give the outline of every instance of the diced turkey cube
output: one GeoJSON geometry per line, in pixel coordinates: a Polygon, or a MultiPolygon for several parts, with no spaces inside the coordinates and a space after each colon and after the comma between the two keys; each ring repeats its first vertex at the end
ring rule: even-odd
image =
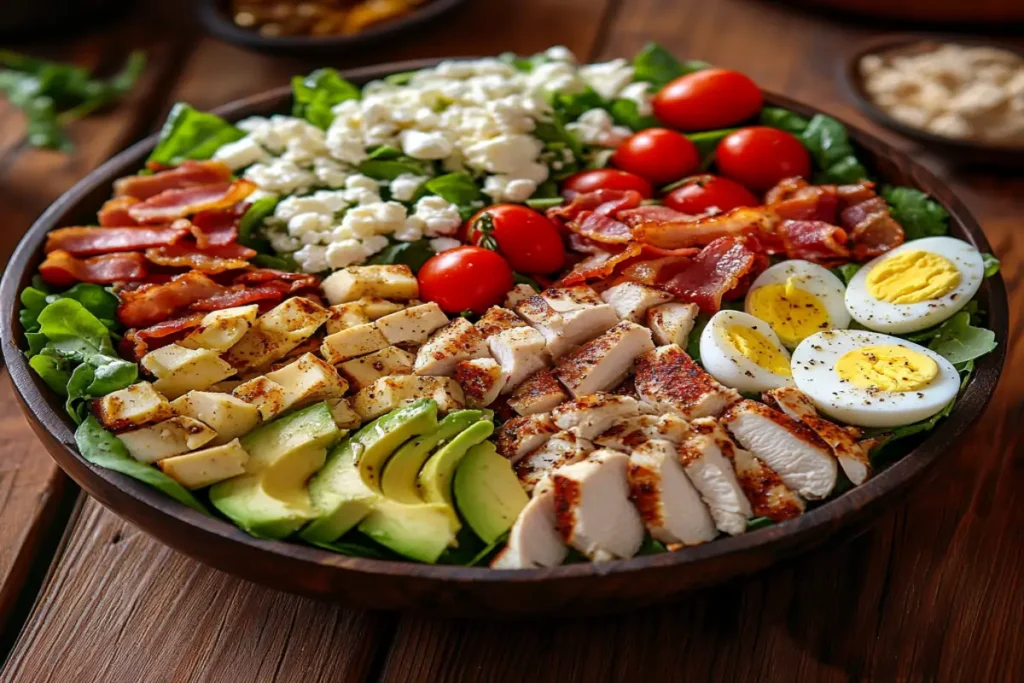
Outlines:
{"type": "Polygon", "coordinates": [[[187,348],[204,348],[224,352],[242,339],[256,320],[258,309],[257,305],[253,304],[211,312],[204,316],[199,326],[177,343],[187,348]]]}
{"type": "Polygon", "coordinates": [[[679,444],[689,435],[689,426],[687,422],[675,414],[668,413],[660,415],[640,415],[617,422],[594,439],[595,444],[607,448],[628,452],[649,440],[663,440],[679,444]]]}
{"type": "Polygon", "coordinates": [[[285,301],[258,318],[242,339],[228,350],[223,359],[240,371],[261,369],[282,358],[312,336],[330,316],[329,311],[316,303],[303,297],[294,297],[285,301]]]}
{"type": "Polygon", "coordinates": [[[494,335],[509,329],[526,327],[526,323],[512,311],[506,308],[495,306],[491,306],[475,324],[476,328],[484,337],[488,339],[494,335]]]}
{"type": "Polygon", "coordinates": [[[753,514],[751,506],[738,480],[731,462],[722,450],[728,439],[720,430],[714,418],[700,418],[690,423],[694,433],[679,447],[679,459],[692,483],[699,492],[719,530],[730,535],[737,535],[746,532],[747,521],[753,514]]]}
{"type": "Polygon", "coordinates": [[[325,325],[327,334],[330,335],[348,328],[372,322],[359,301],[354,301],[332,306],[328,309],[330,315],[325,325]]]}
{"type": "Polygon", "coordinates": [[[157,465],[164,473],[188,489],[200,489],[218,482],[243,474],[249,457],[237,438],[227,443],[181,455],[174,456],[158,461],[157,465]]]}
{"type": "Polygon", "coordinates": [[[348,384],[333,366],[308,352],[283,368],[267,374],[266,377],[284,387],[287,393],[287,409],[297,408],[328,399],[341,397],[348,388],[348,384]]]}
{"type": "Polygon", "coordinates": [[[493,335],[486,340],[490,352],[500,365],[503,373],[508,378],[502,393],[509,393],[531,375],[547,366],[549,361],[544,338],[536,329],[525,326],[508,329],[493,335]]]}
{"type": "Polygon", "coordinates": [[[362,425],[362,420],[352,407],[351,399],[344,398],[336,399],[328,399],[327,403],[334,421],[339,429],[354,429],[362,425]]]}
{"type": "Polygon", "coordinates": [[[551,413],[555,425],[562,430],[573,428],[584,439],[592,440],[618,422],[639,415],[639,403],[631,398],[614,394],[598,393],[581,397],[558,406],[551,413]]]}
{"type": "Polygon", "coordinates": [[[600,305],[605,303],[595,290],[585,284],[567,287],[553,287],[546,290],[540,295],[551,308],[557,312],[563,313],[600,305]]]}
{"type": "Polygon", "coordinates": [[[188,349],[173,343],[150,352],[141,359],[141,365],[158,379],[153,384],[154,389],[170,399],[174,399],[191,390],[203,390],[235,374],[236,370],[221,358],[217,352],[209,349],[188,349]]]}
{"type": "Polygon", "coordinates": [[[427,341],[429,335],[448,323],[448,318],[436,303],[431,302],[426,304],[417,305],[400,311],[383,316],[375,322],[390,345],[408,343],[421,344],[427,341]]]}
{"type": "Polygon", "coordinates": [[[569,398],[568,394],[554,376],[553,372],[548,368],[535,373],[522,382],[513,392],[507,402],[520,416],[549,412],[555,407],[569,398]]]}
{"type": "Polygon", "coordinates": [[[352,398],[352,407],[364,423],[379,416],[420,399],[429,398],[437,402],[439,412],[446,413],[463,408],[466,402],[461,388],[453,379],[446,377],[424,377],[414,375],[383,377],[360,391],[352,398]]]}
{"type": "Polygon", "coordinates": [[[639,358],[636,365],[635,384],[640,398],[661,410],[674,412],[686,419],[719,415],[729,406],[742,398],[735,390],[724,387],[692,360],[679,345],[671,344],[652,349],[639,358]]]}
{"type": "Polygon", "coordinates": [[[673,344],[685,348],[699,310],[697,304],[673,302],[657,305],[647,310],[645,317],[647,327],[651,328],[655,343],[659,346],[673,344]]]}
{"type": "Polygon", "coordinates": [[[490,566],[495,569],[527,569],[558,566],[565,560],[568,550],[556,528],[556,523],[553,486],[538,486],[531,499],[520,513],[510,531],[506,547],[495,557],[490,566]]]}
{"type": "Polygon", "coordinates": [[[589,453],[594,450],[594,445],[589,441],[580,437],[574,430],[562,430],[554,434],[542,445],[519,460],[515,465],[515,471],[521,483],[528,493],[532,491],[536,485],[544,479],[556,468],[582,460],[589,453]]]}
{"type": "Polygon", "coordinates": [[[175,414],[192,418],[209,426],[217,432],[217,437],[210,442],[210,446],[218,446],[245,435],[259,424],[261,417],[257,407],[229,394],[204,391],[190,391],[170,404],[175,414]]]}
{"type": "Polygon", "coordinates": [[[516,285],[508,293],[504,302],[504,307],[508,309],[514,309],[517,305],[538,294],[538,292],[530,285],[525,283],[516,285]]]}
{"type": "Polygon", "coordinates": [[[336,364],[381,350],[390,345],[375,322],[347,328],[325,337],[321,346],[321,353],[328,362],[336,364]]]}
{"type": "Polygon", "coordinates": [[[150,426],[122,433],[118,436],[124,444],[132,457],[142,463],[150,464],[160,460],[196,449],[208,443],[216,437],[216,433],[208,426],[189,417],[177,416],[150,426]]]}
{"type": "Polygon", "coordinates": [[[542,413],[513,418],[505,422],[499,429],[496,437],[497,451],[514,465],[526,455],[542,446],[558,430],[549,413],[542,413]]]}
{"type": "Polygon", "coordinates": [[[497,362],[490,358],[480,358],[466,361],[461,361],[455,366],[454,378],[462,388],[467,406],[471,408],[483,408],[494,402],[498,397],[506,382],[506,376],[497,362]]]}
{"type": "Polygon", "coordinates": [[[598,450],[581,462],[563,466],[551,474],[555,500],[556,526],[564,542],[595,562],[632,558],[640,549],[644,536],[644,523],[629,497],[630,493],[627,472],[629,458],[624,454],[609,450],[598,450]]]}
{"type": "MultiPolygon", "coordinates": [[[[546,341],[548,351],[553,359],[558,359],[575,347],[594,338],[615,325],[619,320],[613,308],[597,299],[598,303],[569,307],[578,304],[577,300],[571,297],[561,297],[554,300],[566,309],[561,313],[551,306],[548,300],[541,296],[535,296],[517,305],[516,312],[543,335],[546,341]]],[[[579,296],[580,302],[590,297],[579,296]]]]}
{"type": "Polygon", "coordinates": [[[448,376],[453,374],[456,366],[460,361],[490,357],[486,342],[473,325],[464,318],[458,317],[434,333],[426,343],[418,350],[414,367],[415,375],[448,376]]]}
{"type": "Polygon", "coordinates": [[[569,390],[576,397],[609,390],[619,384],[629,372],[637,358],[654,349],[649,329],[624,320],[600,336],[588,342],[559,361],[556,366],[555,375],[569,390]]]}
{"type": "Polygon", "coordinates": [[[631,497],[651,536],[669,547],[681,545],[690,546],[713,540],[718,533],[711,515],[678,459],[678,445],[665,440],[653,439],[640,444],[630,452],[628,474],[631,497]]]}
{"type": "Polygon", "coordinates": [[[265,376],[258,376],[239,385],[233,391],[233,396],[244,402],[256,407],[263,421],[270,420],[282,413],[288,408],[289,397],[286,388],[265,376]]]}
{"type": "Polygon", "coordinates": [[[93,402],[94,412],[101,423],[109,429],[116,431],[142,426],[164,420],[174,415],[171,405],[163,395],[156,390],[150,382],[143,381],[111,393],[93,402]]]}
{"type": "Polygon", "coordinates": [[[608,288],[601,295],[601,299],[612,306],[621,319],[641,324],[647,311],[654,306],[672,301],[674,297],[665,291],[646,285],[634,282],[625,282],[608,288]]]}
{"type": "Polygon", "coordinates": [[[357,389],[367,386],[382,377],[390,375],[407,375],[412,373],[415,356],[411,353],[393,346],[389,346],[373,353],[343,362],[339,365],[339,369],[344,377],[357,389]]]}
{"type": "Polygon", "coordinates": [[[407,300],[417,298],[419,294],[417,279],[408,266],[402,265],[370,265],[349,267],[338,271],[327,277],[322,284],[322,288],[328,300],[332,305],[357,300],[364,297],[376,297],[397,300],[407,300]]]}

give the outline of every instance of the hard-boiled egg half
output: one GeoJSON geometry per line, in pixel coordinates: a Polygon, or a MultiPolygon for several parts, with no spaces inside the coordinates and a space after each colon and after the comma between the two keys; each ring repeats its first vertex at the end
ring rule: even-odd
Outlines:
{"type": "Polygon", "coordinates": [[[957,395],[960,383],[959,374],[949,361],[929,349],[893,336],[862,330],[834,330],[816,334],[804,340],[793,352],[791,368],[796,387],[807,394],[822,413],[848,424],[866,427],[895,427],[925,419],[937,413],[957,395]]]}
{"type": "Polygon", "coordinates": [[[845,304],[853,318],[869,329],[896,334],[904,334],[928,328],[949,318],[972,299],[980,287],[984,276],[983,260],[978,250],[966,242],[952,237],[931,237],[908,242],[872,260],[856,273],[846,291],[845,304]]]}
{"type": "Polygon", "coordinates": [[[701,362],[705,369],[722,384],[740,391],[758,392],[793,384],[789,353],[766,322],[744,312],[729,310],[723,310],[714,315],[703,330],[700,339],[701,362]]]}
{"type": "Polygon", "coordinates": [[[827,329],[846,329],[851,322],[844,301],[845,286],[832,272],[821,266],[805,260],[787,260],[768,268],[755,279],[745,298],[745,308],[746,312],[768,323],[786,348],[794,348],[806,337],[827,329]]]}

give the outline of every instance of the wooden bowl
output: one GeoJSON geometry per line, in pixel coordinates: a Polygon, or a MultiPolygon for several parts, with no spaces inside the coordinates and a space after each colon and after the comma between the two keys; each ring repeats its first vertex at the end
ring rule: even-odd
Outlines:
{"type": "MultiPolygon", "coordinates": [[[[56,201],[35,223],[21,241],[0,284],[0,304],[7,313],[0,318],[4,357],[29,421],[51,455],[74,480],[107,507],[170,546],[216,568],[276,588],[360,607],[423,610],[436,615],[508,616],[541,613],[575,615],[627,609],[661,601],[675,594],[752,573],[817,545],[878,515],[885,505],[896,500],[977,420],[994,390],[1004,361],[1008,324],[1007,293],[1000,275],[984,281],[980,295],[1000,345],[996,351],[982,358],[951,415],[908,454],[861,485],[791,521],[684,550],[600,564],[574,564],[542,570],[498,571],[482,567],[435,566],[349,557],[290,542],[255,539],[222,519],[203,515],[130,478],[89,464],[74,450],[72,424],[64,412],[62,401],[31,371],[21,350],[24,340],[18,324],[18,296],[38,267],[47,231],[60,226],[88,224],[111,191],[112,180],[140,169],[156,138],[150,137],[109,160],[56,201]]],[[[983,232],[958,199],[934,175],[871,136],[849,126],[863,159],[885,179],[919,188],[942,202],[951,214],[952,233],[984,251],[991,250],[983,232]]],[[[290,90],[282,87],[223,107],[217,113],[234,119],[289,110],[290,90]]],[[[418,61],[359,69],[344,74],[356,83],[435,63],[418,61]]],[[[815,110],[778,95],[766,94],[766,102],[810,116],[815,110]]]]}
{"type": "Polygon", "coordinates": [[[263,36],[257,31],[240,27],[230,17],[229,0],[199,0],[197,8],[200,22],[213,35],[223,40],[258,51],[295,56],[327,56],[378,43],[391,39],[414,28],[432,21],[466,1],[462,0],[431,0],[407,15],[369,27],[365,30],[350,36],[263,36]]]}
{"type": "Polygon", "coordinates": [[[957,0],[790,0],[795,4],[815,9],[839,12],[864,18],[885,19],[905,22],[979,25],[984,24],[998,24],[1004,26],[1009,23],[1024,21],[1024,5],[1018,0],[974,0],[970,3],[957,0]]]}
{"type": "Polygon", "coordinates": [[[954,36],[893,35],[874,39],[857,47],[841,64],[840,79],[847,93],[865,114],[881,125],[892,129],[927,146],[930,151],[944,156],[952,161],[964,164],[981,164],[1012,168],[1024,167],[1024,143],[1007,144],[977,140],[962,140],[938,135],[899,121],[876,104],[864,88],[864,80],[859,67],[861,59],[869,54],[888,55],[906,55],[921,54],[932,50],[941,43],[955,43],[968,46],[979,45],[998,47],[1020,54],[1024,54],[1019,46],[995,40],[962,38],[954,36]]]}

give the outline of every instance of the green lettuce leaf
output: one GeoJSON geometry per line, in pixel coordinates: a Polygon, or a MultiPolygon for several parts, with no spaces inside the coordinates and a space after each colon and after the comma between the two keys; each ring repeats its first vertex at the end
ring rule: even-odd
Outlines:
{"type": "Polygon", "coordinates": [[[636,131],[659,126],[658,120],[652,115],[644,115],[640,113],[638,103],[632,100],[621,98],[617,98],[608,106],[608,110],[616,123],[636,131]]]}
{"type": "Polygon", "coordinates": [[[168,165],[176,165],[186,160],[203,160],[211,158],[218,148],[228,143],[236,141],[245,136],[244,132],[217,115],[196,110],[184,102],[178,102],[172,108],[161,130],[157,144],[147,161],[168,165]]]}
{"type": "Polygon", "coordinates": [[[29,365],[44,381],[51,390],[62,396],[67,396],[67,386],[71,377],[71,372],[68,368],[69,364],[59,357],[39,352],[29,359],[29,365]]]}
{"type": "Polygon", "coordinates": [[[845,285],[849,285],[854,276],[863,266],[863,264],[855,263],[847,263],[833,268],[832,271],[845,285]]]}
{"type": "Polygon", "coordinates": [[[844,184],[851,184],[867,177],[867,171],[856,158],[845,126],[835,119],[822,114],[816,114],[810,121],[799,137],[808,149],[820,170],[815,179],[815,183],[844,184]]]}
{"type": "Polygon", "coordinates": [[[415,274],[422,267],[425,262],[436,253],[431,249],[428,239],[422,239],[410,242],[395,241],[370,258],[367,263],[371,265],[391,265],[398,264],[407,265],[415,274]]]}
{"type": "Polygon", "coordinates": [[[463,171],[444,175],[426,181],[424,187],[428,192],[441,197],[447,201],[458,206],[461,210],[474,211],[483,205],[484,197],[473,178],[463,171]]]}
{"type": "Polygon", "coordinates": [[[885,186],[880,193],[889,205],[892,217],[903,227],[906,241],[927,237],[947,235],[949,214],[941,205],[922,192],[912,188],[885,186]]]}
{"type": "Polygon", "coordinates": [[[270,245],[268,241],[257,234],[258,229],[266,218],[272,215],[279,201],[277,197],[268,196],[259,199],[249,205],[239,222],[238,229],[238,242],[244,246],[251,248],[262,253],[270,252],[270,245]]]}
{"type": "Polygon", "coordinates": [[[711,67],[708,63],[697,60],[682,62],[678,60],[669,52],[657,43],[648,42],[634,58],[633,62],[634,70],[634,81],[641,82],[650,82],[654,87],[658,88],[683,75],[711,67]]]}
{"type": "Polygon", "coordinates": [[[719,143],[723,138],[739,129],[737,128],[730,128],[687,134],[686,136],[697,148],[702,161],[702,165],[706,168],[713,159],[716,148],[719,143]]]}
{"type": "Polygon", "coordinates": [[[320,68],[303,77],[298,75],[292,79],[293,101],[293,115],[306,120],[320,128],[326,130],[335,117],[330,109],[341,102],[352,99],[358,99],[362,96],[359,88],[341,77],[336,70],[329,68],[320,68]]]}
{"type": "Polygon", "coordinates": [[[376,180],[393,180],[402,174],[429,175],[428,169],[424,164],[409,157],[402,157],[395,159],[388,159],[374,158],[368,159],[359,164],[358,169],[360,173],[376,180]]]}
{"type": "Polygon", "coordinates": [[[987,279],[997,274],[1000,269],[1000,260],[991,253],[982,254],[984,269],[984,277],[987,279]]]}
{"type": "Polygon", "coordinates": [[[935,336],[929,344],[929,348],[942,356],[954,364],[959,364],[976,359],[994,350],[998,345],[993,331],[973,326],[970,313],[961,311],[939,325],[935,336]]]}
{"type": "Polygon", "coordinates": [[[787,109],[776,107],[764,107],[761,112],[759,121],[761,125],[781,129],[794,135],[799,136],[805,131],[809,123],[807,119],[787,109]]]}

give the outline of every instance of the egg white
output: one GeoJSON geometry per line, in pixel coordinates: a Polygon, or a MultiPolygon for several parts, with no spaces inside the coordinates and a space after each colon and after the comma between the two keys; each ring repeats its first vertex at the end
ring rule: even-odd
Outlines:
{"type": "Polygon", "coordinates": [[[982,257],[976,248],[964,241],[950,237],[931,237],[908,242],[872,260],[857,272],[846,289],[845,304],[853,318],[868,329],[895,334],[906,334],[931,327],[951,317],[972,299],[979,289],[984,278],[984,267],[982,257]],[[895,304],[877,299],[868,292],[866,281],[871,270],[887,259],[907,251],[922,251],[934,253],[945,258],[954,264],[960,272],[960,282],[954,290],[941,298],[908,304],[895,304]]]}
{"type": "Polygon", "coordinates": [[[724,385],[745,392],[759,392],[783,386],[793,386],[793,379],[765,369],[743,355],[730,341],[727,332],[729,326],[738,325],[755,330],[777,347],[778,351],[788,360],[790,355],[774,332],[767,323],[749,314],[740,311],[724,310],[714,315],[701,333],[700,346],[701,362],[707,372],[724,385]]]}
{"type": "Polygon", "coordinates": [[[831,329],[845,329],[849,327],[851,319],[844,300],[846,288],[842,281],[829,270],[817,264],[805,260],[793,259],[778,263],[763,271],[753,282],[745,299],[745,312],[751,313],[751,293],[757,289],[769,285],[784,284],[792,277],[796,286],[815,296],[824,308],[828,316],[831,329]]]}
{"type": "Polygon", "coordinates": [[[822,413],[848,424],[865,427],[894,427],[910,424],[927,418],[938,412],[957,395],[961,379],[953,365],[934,351],[897,337],[864,330],[836,330],[819,333],[805,339],[793,352],[791,366],[796,386],[809,397],[822,413]],[[838,360],[847,353],[864,346],[893,345],[900,346],[932,358],[939,365],[939,374],[931,383],[920,391],[898,392],[861,389],[841,379],[835,369],[838,360]]]}

